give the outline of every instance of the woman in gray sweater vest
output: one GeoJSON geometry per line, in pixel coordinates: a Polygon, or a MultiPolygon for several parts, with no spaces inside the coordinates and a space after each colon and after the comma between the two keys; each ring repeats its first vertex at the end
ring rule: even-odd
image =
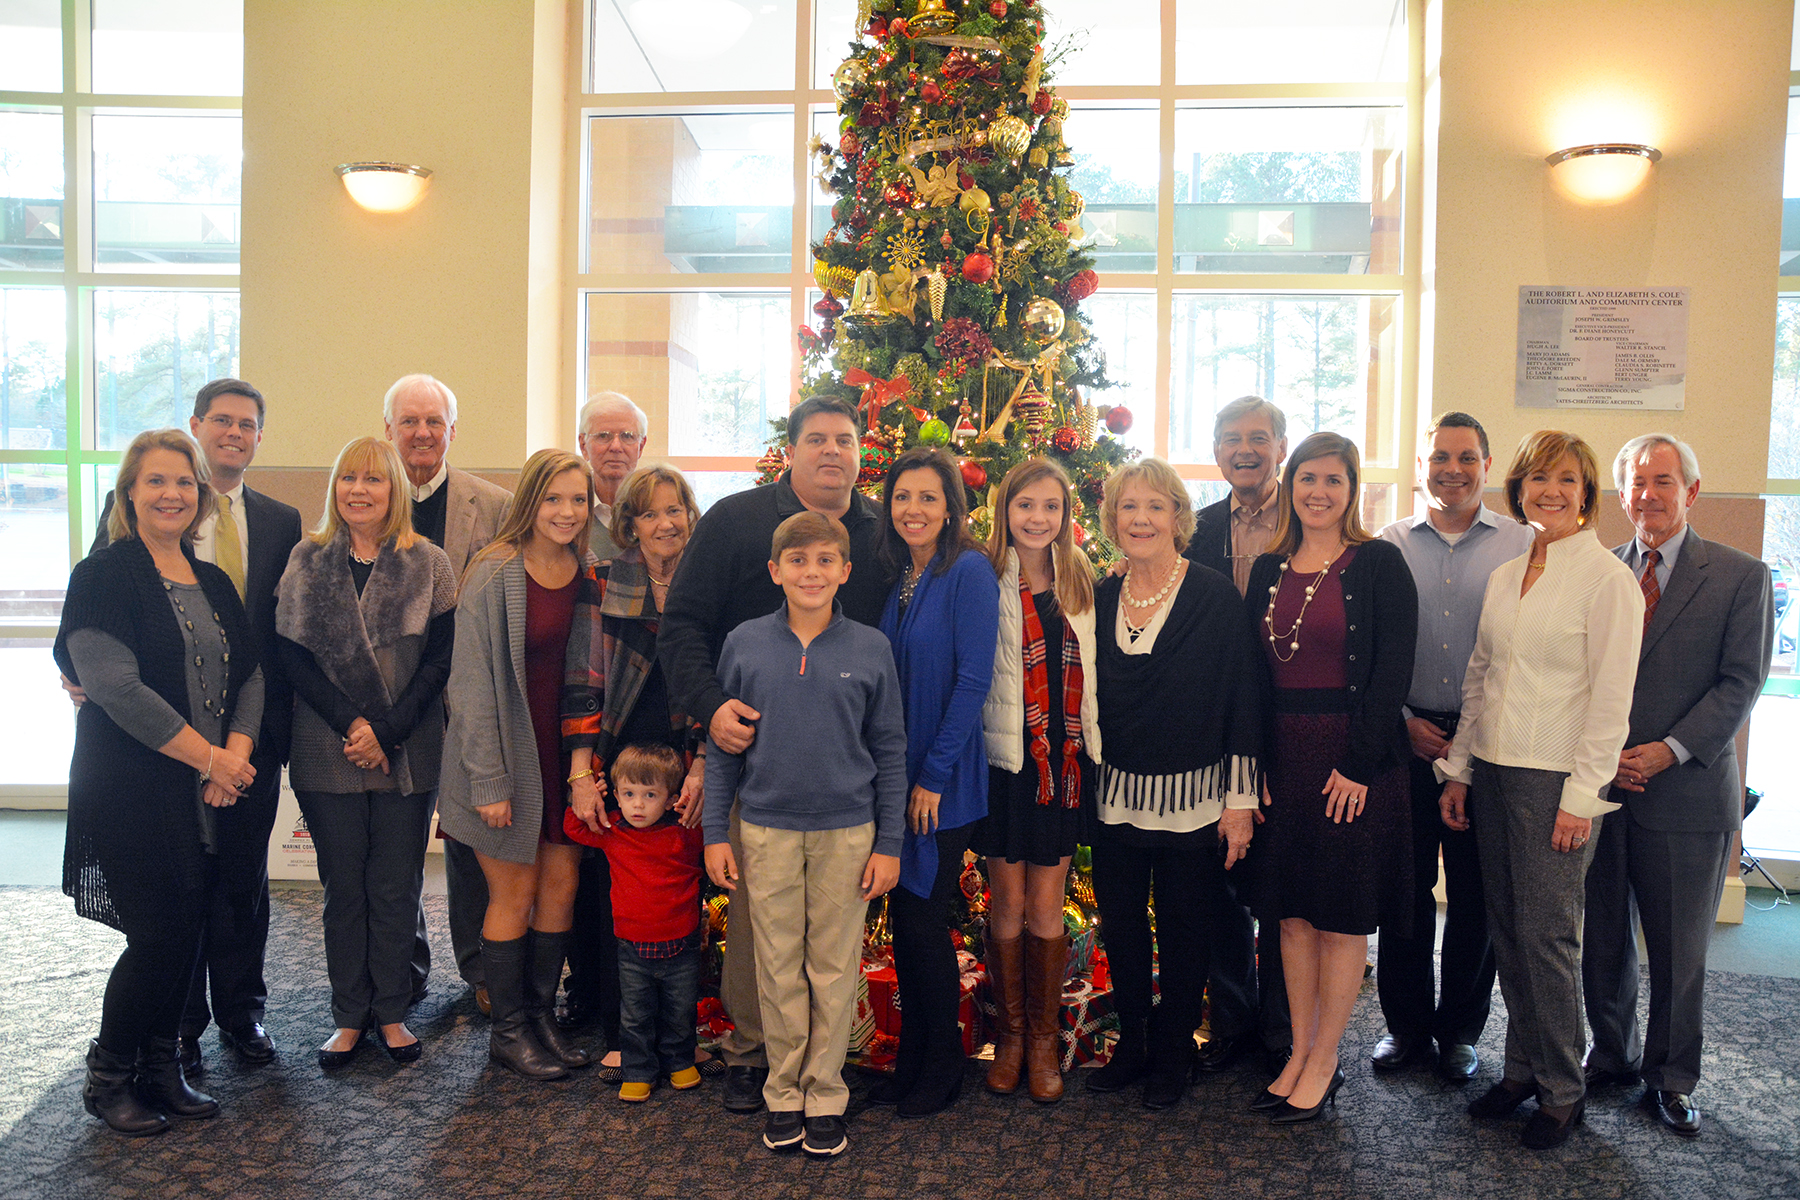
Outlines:
{"type": "Polygon", "coordinates": [[[425,843],[435,799],[444,725],[442,699],[454,638],[455,578],[445,553],[412,530],[409,493],[397,451],[386,442],[368,436],[351,442],[338,455],[319,528],[295,547],[277,590],[278,647],[296,693],[289,776],[312,837],[325,890],[324,933],[335,1031],[317,1054],[327,1071],[348,1063],[370,1023],[379,1026],[383,1045],[396,1062],[415,1062],[422,1050],[403,1022],[411,996],[410,964],[422,881],[425,843]]]}
{"type": "Polygon", "coordinates": [[[594,602],[580,611],[598,613],[594,557],[587,549],[594,497],[591,470],[581,456],[544,449],[529,458],[502,527],[467,570],[461,595],[455,661],[448,692],[451,715],[445,749],[440,827],[476,853],[488,885],[489,901],[482,928],[483,957],[491,1003],[490,1058],[530,1079],[557,1079],[590,1062],[587,1052],[567,1042],[553,1015],[572,918],[582,848],[564,833],[564,814],[574,788],[589,812],[600,802],[598,779],[590,766],[571,778],[569,740],[561,736],[565,696],[575,707],[576,726],[591,713],[584,638],[573,684],[565,670],[571,631],[583,593],[594,602]]]}

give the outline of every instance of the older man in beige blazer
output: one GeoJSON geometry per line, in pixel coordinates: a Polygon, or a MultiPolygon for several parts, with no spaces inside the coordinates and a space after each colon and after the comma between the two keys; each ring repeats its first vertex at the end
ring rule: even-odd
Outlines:
{"type": "MultiPolygon", "coordinates": [[[[512,496],[504,489],[447,464],[447,452],[455,437],[458,411],[455,395],[447,385],[427,374],[410,374],[396,381],[388,390],[383,403],[385,434],[398,450],[409,478],[414,529],[444,549],[459,579],[471,557],[492,540],[503,521],[512,496]]],[[[479,1009],[488,1012],[485,976],[480,957],[480,928],[488,903],[486,882],[472,850],[446,837],[444,847],[451,939],[459,973],[473,990],[479,1009]]],[[[414,1000],[422,998],[431,962],[422,907],[413,962],[414,1000]]]]}

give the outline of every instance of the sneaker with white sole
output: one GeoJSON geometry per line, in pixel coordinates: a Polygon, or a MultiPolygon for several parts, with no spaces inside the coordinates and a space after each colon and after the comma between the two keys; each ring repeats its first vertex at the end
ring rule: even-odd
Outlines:
{"type": "Polygon", "coordinates": [[[771,1111],[768,1116],[762,1138],[764,1145],[775,1152],[790,1150],[801,1143],[807,1132],[807,1123],[802,1112],[795,1111],[771,1111]]]}
{"type": "Polygon", "coordinates": [[[803,1149],[809,1155],[819,1157],[831,1157],[840,1154],[847,1148],[848,1142],[845,1121],[841,1115],[819,1115],[805,1117],[803,1149]]]}

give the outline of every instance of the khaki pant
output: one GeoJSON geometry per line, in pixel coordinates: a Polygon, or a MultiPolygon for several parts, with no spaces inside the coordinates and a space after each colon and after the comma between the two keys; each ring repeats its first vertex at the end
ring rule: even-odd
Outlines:
{"type": "MultiPolygon", "coordinates": [[[[735,1025],[720,1043],[721,1054],[728,1066],[766,1067],[767,1063],[764,1047],[756,960],[754,907],[747,887],[740,886],[730,897],[727,912],[726,944],[721,973],[721,1002],[735,1025]]],[[[745,861],[738,807],[734,800],[730,816],[728,840],[741,872],[745,861]]]]}
{"type": "Polygon", "coordinates": [[[853,1019],[867,902],[861,898],[861,879],[874,844],[874,824],[812,833],[780,830],[743,822],[741,828],[743,889],[749,892],[757,915],[754,940],[765,1047],[770,1071],[763,1093],[769,1111],[804,1111],[807,1116],[843,1115],[849,1095],[841,1075],[853,1019]]]}

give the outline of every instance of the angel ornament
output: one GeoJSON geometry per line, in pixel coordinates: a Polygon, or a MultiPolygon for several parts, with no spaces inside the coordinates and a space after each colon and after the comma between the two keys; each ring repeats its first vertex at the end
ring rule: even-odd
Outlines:
{"type": "Polygon", "coordinates": [[[927,172],[910,163],[907,168],[913,177],[916,196],[933,207],[945,207],[957,203],[962,193],[958,178],[960,157],[944,165],[933,167],[927,172]]]}

